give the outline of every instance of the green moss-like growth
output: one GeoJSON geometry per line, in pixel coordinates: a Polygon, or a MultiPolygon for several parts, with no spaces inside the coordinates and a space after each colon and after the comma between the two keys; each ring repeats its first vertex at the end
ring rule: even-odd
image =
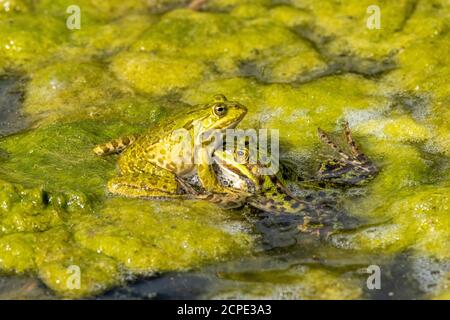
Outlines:
{"type": "Polygon", "coordinates": [[[67,12],[69,6],[76,5],[80,8],[82,15],[81,24],[87,24],[104,21],[107,21],[121,17],[133,12],[145,11],[147,6],[145,1],[135,0],[122,1],[120,0],[112,0],[105,2],[101,2],[94,0],[80,0],[75,3],[69,0],[39,0],[35,5],[35,10],[42,14],[51,15],[64,18],[68,17],[70,13],[67,12]]]}
{"type": "MultiPolygon", "coordinates": [[[[149,28],[156,20],[155,16],[138,14],[134,15],[127,15],[111,22],[86,25],[79,29],[69,33],[69,43],[76,46],[81,56],[93,55],[96,56],[110,55],[126,48],[132,44],[139,36],[143,32],[149,28]]],[[[75,49],[71,46],[66,50],[73,50],[75,49]]]]}
{"type": "Polygon", "coordinates": [[[34,69],[38,63],[46,60],[48,56],[54,54],[57,46],[65,40],[67,34],[65,26],[63,21],[50,17],[37,17],[31,14],[27,15],[16,15],[10,19],[0,19],[0,72],[3,73],[10,70],[16,70],[20,71],[34,69]]]}
{"type": "Polygon", "coordinates": [[[194,84],[201,80],[206,68],[203,64],[195,61],[183,58],[173,58],[169,59],[164,57],[160,57],[144,53],[136,54],[124,54],[116,57],[112,65],[112,69],[118,77],[129,83],[138,90],[155,95],[162,95],[167,94],[194,84]],[[171,72],[166,72],[166,70],[171,70],[171,72]]]}
{"type": "Polygon", "coordinates": [[[46,123],[51,123],[60,118],[68,118],[73,121],[77,119],[91,117],[96,114],[100,114],[109,111],[104,109],[107,105],[118,99],[129,97],[133,95],[132,91],[115,79],[109,73],[104,71],[101,65],[93,63],[77,62],[68,63],[64,62],[54,64],[45,68],[36,71],[31,74],[31,80],[28,84],[24,105],[24,111],[29,115],[35,119],[40,117],[46,123]],[[86,89],[86,84],[90,85],[86,89]]]}
{"type": "Polygon", "coordinates": [[[450,222],[448,213],[450,204],[449,187],[411,188],[407,189],[400,194],[390,199],[385,204],[378,207],[373,214],[389,218],[389,223],[378,226],[367,228],[349,235],[336,236],[335,241],[338,246],[372,252],[397,252],[411,247],[425,254],[429,254],[443,260],[448,260],[450,256],[450,240],[448,227],[450,222]]]}
{"type": "Polygon", "coordinates": [[[106,206],[99,217],[86,216],[75,229],[75,239],[85,247],[97,252],[101,252],[117,260],[128,269],[134,272],[148,274],[165,271],[190,269],[205,262],[218,260],[232,252],[237,253],[244,251],[249,238],[240,233],[228,234],[221,229],[226,214],[218,212],[211,216],[212,205],[203,203],[176,203],[172,202],[150,203],[143,201],[117,199],[107,202],[106,206]]]}
{"type": "MultiPolygon", "coordinates": [[[[210,65],[214,65],[219,73],[219,77],[252,73],[265,80],[271,79],[271,75],[265,76],[265,72],[274,73],[273,81],[285,81],[293,80],[300,75],[324,68],[324,63],[314,49],[290,30],[279,24],[264,18],[253,20],[248,20],[223,14],[201,13],[185,10],[176,10],[163,16],[161,21],[144,33],[141,37],[133,46],[133,50],[138,51],[156,52],[160,55],[168,56],[175,61],[179,58],[187,58],[210,65]],[[295,56],[301,56],[302,60],[295,63],[290,70],[283,70],[281,65],[291,63],[295,56]]],[[[255,7],[251,6],[242,12],[252,15],[255,7]]]]}
{"type": "Polygon", "coordinates": [[[30,6],[28,1],[20,0],[4,0],[0,1],[0,15],[13,15],[15,14],[28,12],[30,10],[30,6]]]}

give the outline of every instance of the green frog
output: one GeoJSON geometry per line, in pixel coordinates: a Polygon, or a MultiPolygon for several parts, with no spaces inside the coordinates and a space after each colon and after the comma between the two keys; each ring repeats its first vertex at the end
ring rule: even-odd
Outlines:
{"type": "Polygon", "coordinates": [[[232,192],[231,190],[223,187],[218,181],[212,168],[210,159],[214,151],[222,141],[222,137],[226,129],[235,128],[247,113],[247,108],[236,101],[228,101],[224,95],[219,94],[214,97],[212,102],[195,108],[157,125],[141,136],[129,136],[114,140],[97,146],[93,149],[94,153],[100,156],[119,153],[118,164],[120,175],[108,182],[107,188],[113,194],[129,197],[158,198],[176,198],[183,194],[193,193],[191,187],[182,179],[196,174],[205,191],[219,194],[232,192]]]}
{"type": "MultiPolygon", "coordinates": [[[[340,228],[355,227],[358,221],[337,209],[336,202],[337,193],[320,190],[316,192],[310,192],[301,197],[293,194],[286,186],[286,182],[283,176],[283,165],[279,171],[272,175],[261,174],[263,168],[273,163],[265,164],[260,162],[248,161],[251,151],[248,146],[243,148],[217,149],[214,153],[215,163],[214,167],[219,181],[223,186],[249,194],[249,196],[238,198],[240,205],[246,204],[265,213],[258,222],[271,224],[282,221],[282,225],[286,226],[293,223],[298,231],[310,233],[324,234],[328,235],[340,228]]],[[[318,131],[320,139],[337,152],[340,158],[333,158],[326,161],[321,165],[316,175],[315,181],[319,186],[325,182],[330,185],[349,186],[359,186],[373,178],[378,172],[377,168],[358,148],[346,123],[344,131],[350,153],[345,152],[333,142],[329,135],[319,128],[318,131]]],[[[215,194],[203,195],[208,200],[220,204],[230,200],[215,194]]],[[[264,157],[264,153],[260,153],[264,157]]]]}

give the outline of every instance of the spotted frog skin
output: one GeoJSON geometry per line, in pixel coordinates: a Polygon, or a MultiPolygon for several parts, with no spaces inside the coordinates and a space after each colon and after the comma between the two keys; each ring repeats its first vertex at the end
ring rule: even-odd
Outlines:
{"type": "Polygon", "coordinates": [[[247,112],[247,108],[237,102],[229,101],[222,95],[216,95],[211,103],[199,106],[188,112],[171,119],[152,128],[146,133],[140,136],[130,136],[114,140],[108,143],[96,146],[93,151],[100,156],[123,152],[119,155],[118,162],[120,176],[108,181],[108,190],[114,194],[129,197],[158,198],[174,198],[192,190],[180,179],[197,174],[202,187],[208,192],[225,193],[230,191],[219,184],[208,159],[219,144],[221,139],[212,139],[208,140],[202,138],[212,132],[223,134],[226,129],[233,128],[243,119],[247,112]],[[194,143],[201,140],[202,148],[194,148],[194,143]],[[196,156],[197,161],[193,161],[196,156]]]}
{"type": "MultiPolygon", "coordinates": [[[[352,220],[337,212],[332,204],[334,196],[322,191],[313,196],[300,197],[296,196],[287,188],[281,170],[273,175],[262,175],[261,170],[265,166],[260,163],[252,164],[248,163],[249,149],[245,148],[230,150],[215,150],[215,154],[217,176],[221,184],[249,193],[248,197],[240,199],[242,205],[246,203],[252,207],[272,215],[291,216],[285,220],[295,220],[298,231],[320,233],[333,231],[342,223],[342,219],[352,220]]],[[[339,154],[339,158],[325,161],[317,172],[316,181],[319,185],[325,182],[342,186],[356,186],[368,181],[376,175],[379,169],[363,154],[358,149],[347,124],[345,124],[344,131],[350,153],[346,153],[332,141],[328,134],[318,128],[319,138],[339,154]]],[[[210,201],[224,202],[224,198],[209,195],[210,201]]],[[[273,222],[273,218],[269,219],[273,222]]]]}

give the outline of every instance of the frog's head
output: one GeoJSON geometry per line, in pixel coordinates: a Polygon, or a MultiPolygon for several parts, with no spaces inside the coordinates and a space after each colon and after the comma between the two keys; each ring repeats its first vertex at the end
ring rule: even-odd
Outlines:
{"type": "Polygon", "coordinates": [[[213,97],[213,101],[207,105],[204,109],[204,115],[202,118],[198,119],[201,123],[202,131],[211,130],[222,130],[235,128],[240,121],[244,118],[247,113],[247,108],[239,103],[234,101],[228,101],[224,95],[218,94],[213,97]]]}
{"type": "Polygon", "coordinates": [[[251,164],[249,160],[249,151],[248,147],[242,148],[237,147],[230,150],[228,149],[224,150],[218,149],[214,151],[214,161],[218,168],[218,178],[229,187],[242,190],[240,191],[259,190],[263,181],[262,180],[259,171],[258,165],[251,164]]]}

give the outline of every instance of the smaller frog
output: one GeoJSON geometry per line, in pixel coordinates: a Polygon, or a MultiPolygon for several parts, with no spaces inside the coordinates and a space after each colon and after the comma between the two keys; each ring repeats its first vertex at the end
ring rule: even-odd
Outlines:
{"type": "Polygon", "coordinates": [[[236,101],[228,101],[226,97],[220,94],[213,97],[213,102],[195,107],[195,108],[157,125],[141,136],[131,136],[114,140],[108,143],[96,146],[93,151],[99,156],[120,153],[118,160],[120,176],[108,181],[108,189],[111,193],[128,197],[159,198],[178,198],[184,194],[192,192],[192,188],[184,182],[181,178],[197,175],[202,186],[207,192],[223,193],[232,192],[219,184],[210,163],[210,159],[214,151],[222,141],[222,137],[226,129],[234,128],[243,119],[247,112],[247,108],[236,101]]]}
{"type": "MultiPolygon", "coordinates": [[[[237,189],[251,195],[239,199],[252,207],[267,213],[265,221],[272,223],[277,219],[272,215],[278,215],[285,226],[290,222],[297,223],[297,229],[302,232],[313,232],[328,235],[339,228],[357,225],[356,220],[339,211],[334,207],[335,199],[330,199],[326,192],[321,191],[303,198],[296,196],[287,188],[281,170],[273,175],[267,175],[261,174],[265,165],[260,162],[250,164],[249,157],[250,151],[248,147],[242,148],[236,148],[229,150],[216,150],[214,154],[216,161],[216,173],[220,183],[229,188],[237,189]]],[[[338,147],[323,130],[318,129],[319,137],[339,153],[340,159],[327,160],[318,171],[316,182],[320,184],[324,181],[338,182],[347,185],[358,185],[369,180],[375,176],[378,170],[370,160],[358,150],[347,123],[344,130],[352,154],[347,154],[338,147]],[[327,164],[333,163],[332,168],[327,164]]],[[[218,195],[207,195],[208,200],[221,203],[225,200],[218,195]]]]}

